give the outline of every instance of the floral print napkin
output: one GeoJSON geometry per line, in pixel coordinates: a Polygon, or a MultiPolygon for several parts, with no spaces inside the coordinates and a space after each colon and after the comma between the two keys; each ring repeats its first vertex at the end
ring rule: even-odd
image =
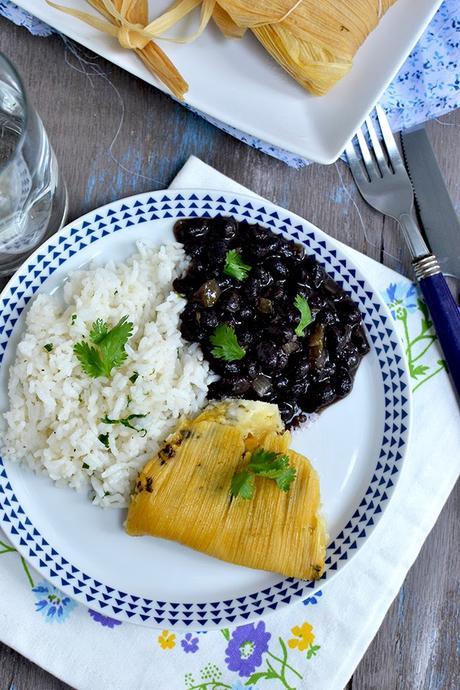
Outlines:
{"type": "MultiPolygon", "coordinates": [[[[387,112],[393,131],[399,131],[440,116],[460,106],[460,77],[458,68],[460,52],[460,18],[458,8],[458,0],[445,0],[417,45],[381,99],[381,104],[387,112]]],[[[308,164],[307,160],[238,130],[203,113],[195,110],[201,116],[224,131],[255,148],[283,161],[292,167],[300,168],[308,164]]],[[[0,14],[19,25],[24,26],[33,34],[39,36],[46,36],[55,31],[8,0],[0,0],[0,14]]]]}
{"type": "MultiPolygon", "coordinates": [[[[33,571],[0,532],[0,639],[79,690],[248,690],[304,690],[315,687],[321,690],[342,690],[373,638],[451,490],[460,471],[460,429],[457,404],[426,308],[415,285],[400,275],[332,239],[361,268],[388,304],[407,354],[414,397],[412,438],[398,487],[374,533],[338,575],[305,600],[247,624],[206,633],[146,628],[123,623],[74,602],[33,571]],[[443,473],[438,470],[440,456],[443,460],[443,473]]],[[[245,189],[192,156],[170,186],[178,189],[195,187],[249,193],[245,189]]]]}

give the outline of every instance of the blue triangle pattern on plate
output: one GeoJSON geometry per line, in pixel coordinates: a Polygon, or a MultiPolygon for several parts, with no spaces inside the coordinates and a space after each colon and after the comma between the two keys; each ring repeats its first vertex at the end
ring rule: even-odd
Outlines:
{"type": "MultiPolygon", "coordinates": [[[[372,293],[345,260],[339,258],[336,263],[337,250],[328,248],[327,240],[316,237],[316,231],[304,231],[303,225],[296,225],[293,233],[290,217],[279,221],[279,212],[261,206],[257,220],[264,224],[262,214],[271,215],[265,222],[277,233],[284,232],[301,240],[324,258],[320,261],[330,271],[334,267],[342,285],[349,294],[362,290],[358,297],[362,307],[369,316],[365,320],[370,339],[374,343],[380,366],[385,388],[385,431],[372,481],[361,499],[360,510],[348,523],[336,540],[336,558],[346,561],[351,548],[356,549],[357,540],[367,537],[367,527],[375,525],[371,511],[377,514],[382,511],[381,503],[388,500],[388,492],[394,484],[390,477],[399,471],[397,465],[402,457],[400,451],[393,452],[392,448],[402,449],[405,443],[406,426],[401,421],[407,417],[407,397],[400,393],[408,389],[398,347],[392,336],[393,332],[372,293]],[[366,530],[358,527],[359,521],[366,521],[366,530]],[[349,533],[357,535],[355,541],[350,540],[349,533]],[[381,494],[377,487],[383,485],[381,494]]],[[[49,575],[58,586],[65,587],[88,603],[97,597],[99,607],[114,606],[114,613],[130,618],[138,613],[124,611],[122,605],[127,593],[121,593],[92,579],[70,563],[67,575],[58,575],[64,568],[58,561],[59,555],[56,550],[36,543],[40,536],[18,503],[9,483],[0,459],[0,491],[6,499],[1,502],[5,522],[10,524],[12,533],[23,548],[30,543],[29,557],[34,565],[44,570],[49,567],[49,575]],[[87,582],[91,594],[82,593],[87,582]],[[27,531],[26,525],[32,526],[32,534],[27,531]],[[105,587],[105,601],[100,588],[105,587]]],[[[80,230],[87,232],[80,235],[75,225],[48,245],[26,268],[9,290],[7,300],[3,299],[2,322],[0,333],[0,361],[19,314],[38,286],[34,279],[41,283],[60,265],[65,265],[66,257],[73,256],[97,239],[94,233],[95,226],[102,237],[109,234],[102,219],[109,218],[114,232],[122,229],[117,223],[116,211],[109,209],[103,214],[95,213],[82,223],[80,230]],[[56,251],[56,244],[62,249],[62,255],[56,251]],[[66,241],[66,236],[71,237],[74,245],[66,241]],[[18,293],[17,285],[25,285],[18,293]],[[38,265],[43,265],[45,271],[41,272],[38,265]]],[[[289,578],[283,581],[289,583],[292,594],[288,595],[283,582],[241,600],[243,619],[253,614],[262,615],[265,605],[274,610],[285,599],[299,596],[314,584],[294,582],[289,578]]],[[[206,625],[208,620],[231,622],[236,620],[231,600],[225,600],[226,610],[222,614],[217,602],[200,607],[194,604],[176,606],[160,603],[166,610],[179,612],[166,617],[175,624],[182,618],[192,619],[193,611],[203,610],[199,625],[206,625]]],[[[169,196],[163,197],[162,217],[197,216],[197,195],[173,195],[175,200],[185,201],[172,210],[169,196]]],[[[121,204],[119,212],[124,213],[125,227],[131,227],[146,221],[141,210],[146,203],[143,196],[143,202],[136,200],[121,204]],[[138,217],[127,212],[130,207],[137,209],[138,217]]],[[[154,619],[149,600],[145,600],[142,614],[146,621],[154,619]]],[[[221,211],[207,194],[203,199],[207,210],[221,211]]],[[[242,213],[238,199],[231,201],[233,214],[242,213]]],[[[328,559],[331,572],[337,570],[337,563],[328,559]]],[[[158,203],[154,196],[149,196],[147,204],[158,203]]],[[[157,614],[158,622],[164,622],[164,617],[157,614]]],[[[68,560],[61,558],[61,563],[68,566],[68,560]]],[[[226,203],[225,198],[220,196],[219,203],[226,203]]],[[[130,595],[133,602],[137,601],[134,595],[130,595]]],[[[137,602],[133,606],[137,611],[137,602]]]]}

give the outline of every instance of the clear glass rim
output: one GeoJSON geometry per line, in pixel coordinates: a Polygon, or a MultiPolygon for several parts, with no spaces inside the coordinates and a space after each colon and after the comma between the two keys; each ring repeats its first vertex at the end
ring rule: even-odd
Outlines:
{"type": "Polygon", "coordinates": [[[26,91],[22,79],[17,70],[9,58],[4,53],[0,51],[0,62],[3,61],[11,72],[19,87],[24,105],[24,113],[23,128],[12,155],[5,163],[0,163],[0,174],[4,172],[9,166],[13,164],[18,153],[22,148],[26,134],[28,124],[29,106],[26,91]]]}

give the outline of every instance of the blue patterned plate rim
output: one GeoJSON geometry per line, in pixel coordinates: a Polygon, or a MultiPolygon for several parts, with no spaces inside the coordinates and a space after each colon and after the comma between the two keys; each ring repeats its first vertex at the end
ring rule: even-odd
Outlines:
{"type": "Polygon", "coordinates": [[[286,578],[263,590],[219,601],[189,602],[158,601],[118,589],[93,577],[63,556],[32,523],[25,508],[18,501],[8,475],[8,464],[0,457],[0,524],[19,553],[52,584],[84,605],[120,620],[156,627],[165,626],[186,629],[209,629],[243,623],[305,598],[316,588],[324,586],[351,558],[372,533],[388,505],[400,475],[409,438],[411,398],[406,362],[389,310],[368,281],[328,235],[300,217],[269,202],[249,196],[211,190],[167,190],[136,195],[111,203],[90,212],[61,229],[33,253],[16,272],[0,295],[0,367],[17,320],[31,299],[58,268],[65,274],[66,261],[103,238],[148,222],[166,220],[170,222],[186,217],[232,215],[241,220],[260,223],[274,232],[303,243],[306,248],[359,304],[369,339],[377,356],[384,393],[384,429],[370,482],[351,517],[327,548],[326,572],[319,580],[310,582],[286,578]]]}

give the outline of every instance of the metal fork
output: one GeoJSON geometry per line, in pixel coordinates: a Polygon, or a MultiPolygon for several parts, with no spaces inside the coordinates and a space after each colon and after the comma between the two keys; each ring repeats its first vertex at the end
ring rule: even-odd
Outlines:
{"type": "Polygon", "coordinates": [[[377,105],[376,112],[383,140],[380,140],[370,116],[365,121],[371,144],[369,149],[365,135],[361,129],[356,133],[359,156],[352,139],[347,145],[346,154],[356,184],[361,194],[367,203],[380,212],[397,220],[405,240],[411,253],[414,272],[431,315],[439,341],[442,347],[451,377],[460,396],[460,312],[440,268],[435,255],[431,253],[422,236],[413,212],[414,200],[413,188],[383,109],[377,105]]]}

